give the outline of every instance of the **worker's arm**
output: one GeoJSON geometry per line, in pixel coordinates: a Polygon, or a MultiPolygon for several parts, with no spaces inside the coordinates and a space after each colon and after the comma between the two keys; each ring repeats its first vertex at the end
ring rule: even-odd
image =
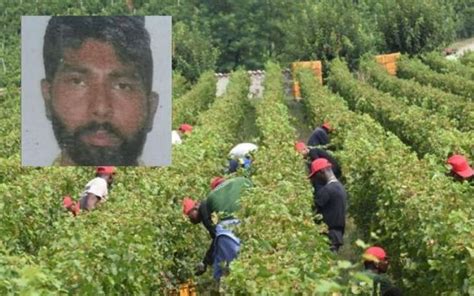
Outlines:
{"type": "Polygon", "coordinates": [[[214,252],[215,238],[213,238],[209,247],[207,251],[203,260],[203,263],[207,265],[212,265],[214,260],[213,256],[214,254],[214,252]]]}
{"type": "Polygon", "coordinates": [[[326,187],[324,187],[317,191],[315,198],[315,202],[318,207],[323,207],[327,204],[330,199],[330,194],[326,187]]]}
{"type": "Polygon", "coordinates": [[[212,221],[211,214],[208,208],[207,202],[203,201],[200,206],[198,210],[202,220],[202,223],[208,231],[212,239],[211,244],[208,249],[204,258],[203,261],[206,265],[210,265],[214,262],[212,256],[214,251],[213,246],[214,248],[214,241],[216,234],[215,226],[212,221]]]}
{"type": "Polygon", "coordinates": [[[215,239],[214,238],[211,242],[211,244],[203,260],[196,266],[195,271],[195,275],[198,276],[199,276],[206,272],[207,268],[208,265],[212,265],[214,261],[214,256],[213,258],[214,252],[215,239]]]}
{"type": "Polygon", "coordinates": [[[215,227],[214,223],[213,225],[211,214],[208,208],[207,203],[206,201],[203,201],[199,207],[198,211],[201,218],[202,223],[204,226],[208,231],[212,239],[214,239],[216,234],[215,227]]]}

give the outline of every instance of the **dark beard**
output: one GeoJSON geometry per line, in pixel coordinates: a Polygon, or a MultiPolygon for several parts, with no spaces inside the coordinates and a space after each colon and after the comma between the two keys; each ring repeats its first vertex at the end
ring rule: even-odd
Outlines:
{"type": "Polygon", "coordinates": [[[138,164],[137,158],[141,155],[146,138],[147,131],[142,128],[129,140],[118,130],[109,123],[102,123],[92,122],[79,128],[72,132],[68,132],[64,124],[56,114],[52,114],[52,123],[55,136],[62,151],[66,153],[76,165],[92,166],[105,165],[126,166],[130,165],[134,166],[138,164]],[[95,132],[99,130],[104,130],[121,140],[121,144],[117,147],[101,147],[90,145],[81,141],[80,137],[85,134],[95,132]]]}

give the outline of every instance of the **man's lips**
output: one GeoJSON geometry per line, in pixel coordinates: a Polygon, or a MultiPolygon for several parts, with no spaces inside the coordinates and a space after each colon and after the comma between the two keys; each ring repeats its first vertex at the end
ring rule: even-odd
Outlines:
{"type": "Polygon", "coordinates": [[[87,143],[91,145],[105,147],[118,145],[120,141],[117,137],[112,134],[108,132],[103,130],[102,130],[97,131],[92,133],[88,133],[80,137],[82,141],[87,143]]]}

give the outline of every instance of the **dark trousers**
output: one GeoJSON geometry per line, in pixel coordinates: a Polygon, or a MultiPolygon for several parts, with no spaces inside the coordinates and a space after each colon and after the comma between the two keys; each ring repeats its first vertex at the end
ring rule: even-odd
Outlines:
{"type": "Polygon", "coordinates": [[[343,241],[344,229],[336,229],[332,228],[334,229],[329,229],[327,235],[330,241],[330,250],[333,252],[337,252],[342,245],[343,245],[343,241]]]}

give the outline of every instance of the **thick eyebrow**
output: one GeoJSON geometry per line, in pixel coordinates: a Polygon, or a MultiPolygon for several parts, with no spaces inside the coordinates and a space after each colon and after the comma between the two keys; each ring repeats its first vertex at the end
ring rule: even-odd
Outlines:
{"type": "MultiPolygon", "coordinates": [[[[126,78],[136,80],[143,86],[144,84],[139,74],[135,71],[131,69],[123,69],[115,70],[108,74],[109,77],[114,79],[121,78],[126,78]]],[[[58,72],[65,73],[75,73],[86,74],[90,73],[90,70],[86,67],[85,67],[78,65],[73,65],[64,63],[60,67],[58,71],[58,72]]]]}
{"type": "Polygon", "coordinates": [[[112,78],[127,78],[135,80],[141,81],[140,77],[137,72],[132,70],[126,69],[122,70],[115,70],[111,72],[108,76],[112,78]]]}
{"type": "Polygon", "coordinates": [[[87,74],[89,71],[90,70],[85,67],[84,67],[77,65],[66,64],[62,64],[59,69],[58,72],[68,73],[75,72],[83,74],[87,74]]]}

